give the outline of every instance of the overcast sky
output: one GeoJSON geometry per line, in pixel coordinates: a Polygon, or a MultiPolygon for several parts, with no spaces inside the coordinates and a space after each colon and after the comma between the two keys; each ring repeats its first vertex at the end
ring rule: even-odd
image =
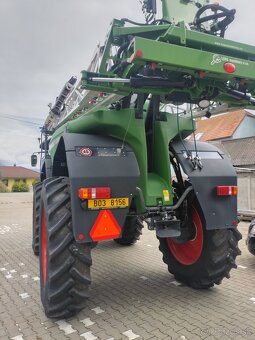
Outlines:
{"type": "MultiPolygon", "coordinates": [[[[6,165],[15,163],[22,166],[29,166],[31,153],[38,148],[39,127],[43,124],[48,112],[47,104],[54,101],[66,81],[73,75],[79,76],[82,69],[86,69],[89,63],[96,45],[99,41],[103,43],[109,25],[112,19],[126,17],[136,20],[143,21],[139,0],[0,0],[0,156],[0,164],[6,165]]],[[[237,8],[237,18],[229,28],[226,37],[235,40],[255,45],[254,22],[255,0],[221,0],[221,4],[229,8],[237,8]]]]}

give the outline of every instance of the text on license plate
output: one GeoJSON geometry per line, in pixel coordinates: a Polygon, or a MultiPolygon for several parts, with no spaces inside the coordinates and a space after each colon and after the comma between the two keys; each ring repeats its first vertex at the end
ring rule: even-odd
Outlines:
{"type": "Polygon", "coordinates": [[[112,198],[110,199],[92,199],[88,200],[88,209],[98,209],[121,208],[125,208],[129,206],[129,198],[112,198]]]}

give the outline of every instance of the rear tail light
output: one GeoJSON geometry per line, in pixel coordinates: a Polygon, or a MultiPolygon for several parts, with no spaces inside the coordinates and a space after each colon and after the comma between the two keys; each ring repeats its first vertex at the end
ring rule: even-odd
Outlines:
{"type": "Polygon", "coordinates": [[[238,190],[237,186],[217,186],[217,196],[237,196],[238,190]]]}
{"type": "Polygon", "coordinates": [[[107,187],[101,187],[97,188],[80,188],[79,191],[79,198],[83,200],[90,199],[102,199],[111,198],[111,189],[107,187]]]}

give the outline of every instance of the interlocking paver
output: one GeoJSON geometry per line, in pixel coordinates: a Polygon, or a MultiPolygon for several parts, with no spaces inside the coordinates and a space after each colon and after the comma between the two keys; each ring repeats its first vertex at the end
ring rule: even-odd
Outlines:
{"type": "Polygon", "coordinates": [[[91,296],[85,309],[77,316],[66,320],[76,332],[66,335],[53,320],[47,319],[42,309],[39,289],[40,285],[39,278],[38,258],[33,255],[31,247],[31,224],[32,194],[0,194],[0,202],[10,202],[6,204],[0,204],[0,227],[4,225],[8,227],[0,238],[0,340],[5,340],[23,334],[23,340],[41,340],[86,339],[90,334],[100,340],[124,340],[129,338],[122,334],[130,330],[140,339],[184,339],[188,340],[235,339],[255,339],[255,328],[254,321],[255,305],[250,299],[254,297],[255,265],[255,257],[249,254],[245,245],[248,223],[240,223],[240,230],[245,238],[241,241],[242,257],[238,258],[239,269],[231,271],[231,280],[224,280],[223,284],[213,289],[205,291],[195,291],[183,285],[176,287],[174,277],[169,274],[158,249],[158,242],[154,233],[145,230],[140,242],[132,247],[120,247],[112,241],[101,243],[93,251],[92,285],[91,296]],[[18,294],[25,293],[30,297],[24,298],[18,294]],[[12,274],[12,278],[5,277],[12,274]]]}

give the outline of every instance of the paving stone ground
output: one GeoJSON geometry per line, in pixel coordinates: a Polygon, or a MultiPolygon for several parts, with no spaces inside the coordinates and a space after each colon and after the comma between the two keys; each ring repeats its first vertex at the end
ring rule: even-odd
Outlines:
{"type": "Polygon", "coordinates": [[[93,259],[91,296],[85,309],[75,317],[57,323],[45,317],[40,300],[38,258],[32,254],[31,243],[32,193],[0,194],[0,339],[29,340],[74,339],[99,340],[168,339],[197,340],[202,339],[255,339],[255,258],[247,251],[244,240],[247,234],[248,223],[240,223],[239,229],[244,237],[240,244],[242,255],[238,259],[238,269],[232,271],[230,280],[225,279],[221,285],[209,290],[197,291],[177,283],[168,272],[158,249],[158,242],[153,232],[145,230],[140,242],[131,247],[123,248],[111,241],[99,244],[93,251],[93,259]]]}

